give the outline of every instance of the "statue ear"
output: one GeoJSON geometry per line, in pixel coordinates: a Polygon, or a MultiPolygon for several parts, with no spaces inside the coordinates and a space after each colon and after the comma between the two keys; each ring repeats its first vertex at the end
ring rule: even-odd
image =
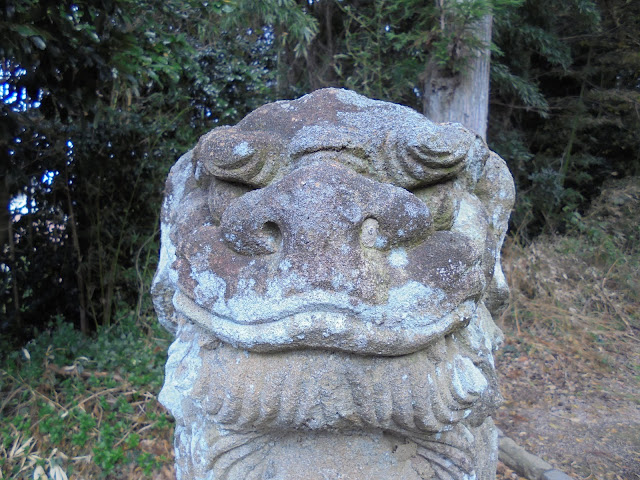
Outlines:
{"type": "MultiPolygon", "coordinates": [[[[159,267],[154,277],[151,289],[151,293],[153,300],[153,304],[160,323],[165,329],[175,336],[178,328],[178,323],[174,306],[173,305],[173,298],[175,291],[175,287],[173,283],[170,279],[170,265],[164,268],[159,267]]],[[[163,264],[163,258],[167,253],[163,251],[165,247],[163,243],[161,254],[160,264],[163,264]]]]}
{"type": "Polygon", "coordinates": [[[509,290],[500,262],[500,251],[508,229],[508,222],[515,200],[515,188],[513,180],[505,161],[492,151],[486,163],[481,176],[476,186],[475,193],[489,213],[489,232],[495,257],[494,271],[485,296],[486,306],[494,317],[501,314],[507,304],[509,290]]]}
{"type": "Polygon", "coordinates": [[[474,193],[481,201],[485,205],[486,211],[491,213],[491,225],[493,229],[500,238],[504,239],[508,226],[509,217],[515,201],[515,188],[513,180],[505,161],[495,153],[491,152],[485,164],[480,177],[476,185],[474,193]]]}

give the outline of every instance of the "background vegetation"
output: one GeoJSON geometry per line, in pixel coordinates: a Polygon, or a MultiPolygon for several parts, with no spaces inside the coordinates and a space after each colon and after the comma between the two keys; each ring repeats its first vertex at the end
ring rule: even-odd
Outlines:
{"type": "MultiPolygon", "coordinates": [[[[637,335],[637,301],[637,229],[623,227],[625,217],[613,227],[609,220],[586,213],[606,181],[640,175],[640,3],[624,0],[435,0],[171,0],[160,2],[149,0],[5,0],[0,6],[0,151],[0,367],[0,413],[3,417],[0,473],[32,477],[37,467],[56,480],[74,469],[96,475],[146,474],[162,470],[164,449],[146,441],[166,434],[169,424],[155,401],[168,338],[156,328],[147,290],[157,262],[160,201],[168,168],[205,133],[218,125],[232,124],[264,102],[298,96],[324,86],[339,86],[422,110],[425,78],[433,67],[453,75],[465,75],[470,53],[488,47],[474,37],[474,25],[491,11],[493,24],[488,142],[508,163],[517,183],[518,199],[510,228],[513,249],[560,232],[567,240],[554,246],[607,274],[607,286],[621,287],[624,296],[597,301],[573,299],[559,306],[599,313],[585,334],[601,347],[620,332],[637,335]]],[[[557,320],[584,317],[536,312],[518,296],[507,316],[518,333],[543,325],[575,332],[581,327],[557,320]]],[[[518,289],[525,292],[531,275],[518,289]]]]}
{"type": "Polygon", "coordinates": [[[158,214],[164,179],[175,158],[193,146],[199,136],[217,125],[233,123],[262,103],[279,98],[292,98],[322,86],[345,86],[371,96],[421,109],[425,74],[433,67],[464,75],[469,52],[482,47],[474,37],[473,25],[491,10],[494,16],[488,143],[506,159],[516,179],[519,197],[512,224],[520,237],[529,238],[542,232],[564,231],[576,212],[582,212],[605,179],[637,174],[640,164],[640,56],[636,33],[640,24],[640,4],[623,0],[501,1],[436,2],[420,0],[303,1],[285,0],[154,1],[114,0],[63,2],[47,0],[8,1],[3,4],[0,47],[2,86],[0,145],[6,159],[0,166],[3,183],[0,216],[0,332],[24,342],[58,315],[86,331],[115,323],[132,308],[140,309],[140,295],[155,269],[158,235],[158,214]]]}

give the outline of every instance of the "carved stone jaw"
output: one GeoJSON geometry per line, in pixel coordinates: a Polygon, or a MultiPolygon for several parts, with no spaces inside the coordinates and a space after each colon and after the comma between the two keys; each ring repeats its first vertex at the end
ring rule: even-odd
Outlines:
{"type": "MultiPolygon", "coordinates": [[[[321,450],[326,442],[336,449],[328,458],[314,460],[318,477],[310,473],[304,478],[323,479],[338,451],[345,456],[359,455],[362,467],[376,465],[366,478],[469,478],[479,471],[475,455],[491,456],[493,447],[487,417],[500,402],[493,365],[492,341],[496,339],[487,310],[482,307],[467,327],[438,341],[425,350],[399,357],[372,357],[320,350],[258,353],[235,349],[224,343],[210,341],[199,328],[188,322],[182,323],[170,352],[165,383],[159,398],[177,419],[177,432],[188,432],[192,453],[181,459],[185,478],[206,478],[215,471],[215,478],[268,478],[261,475],[270,470],[278,474],[275,478],[298,478],[290,472],[305,468],[305,461],[292,452],[306,442],[321,450]],[[408,449],[413,455],[384,457],[400,448],[401,453],[408,449]],[[436,476],[439,467],[449,471],[449,476],[436,476]],[[478,435],[488,441],[475,443],[478,435]],[[420,476],[415,471],[432,473],[420,476]]],[[[346,473],[352,466],[343,466],[343,478],[364,478],[346,473]]]]}
{"type": "Polygon", "coordinates": [[[423,350],[407,355],[391,357],[365,356],[326,350],[297,350],[268,353],[257,353],[235,348],[225,343],[212,341],[200,328],[186,320],[180,327],[175,344],[171,347],[167,379],[162,395],[165,403],[177,411],[186,391],[203,400],[199,407],[216,422],[228,430],[243,432],[255,430],[270,431],[293,429],[329,430],[380,429],[401,434],[434,433],[450,430],[452,425],[466,418],[476,424],[484,420],[486,412],[479,416],[472,415],[474,406],[479,402],[494,407],[499,403],[492,353],[495,332],[480,329],[490,321],[483,307],[480,314],[475,314],[468,328],[442,338],[423,350]],[[191,364],[199,364],[199,369],[190,368],[191,364]],[[196,375],[186,373],[198,370],[196,375]]]}
{"type": "MultiPolygon", "coordinates": [[[[389,328],[377,325],[357,310],[342,307],[333,302],[314,302],[302,303],[293,310],[284,309],[274,312],[260,323],[242,324],[203,309],[182,292],[176,292],[173,302],[176,311],[218,338],[238,348],[259,352],[273,352],[306,348],[322,348],[355,353],[386,356],[412,353],[424,348],[433,340],[441,337],[467,323],[476,309],[476,305],[470,301],[465,302],[443,317],[432,319],[416,319],[406,314],[399,315],[395,320],[414,324],[411,329],[405,327],[389,328]]],[[[376,307],[364,307],[382,323],[387,316],[383,313],[376,312],[376,307]]],[[[392,292],[391,303],[399,296],[408,296],[401,289],[398,293],[392,292]]],[[[312,296],[316,298],[326,295],[321,291],[312,296]]],[[[407,288],[421,289],[419,284],[407,288]]]]}

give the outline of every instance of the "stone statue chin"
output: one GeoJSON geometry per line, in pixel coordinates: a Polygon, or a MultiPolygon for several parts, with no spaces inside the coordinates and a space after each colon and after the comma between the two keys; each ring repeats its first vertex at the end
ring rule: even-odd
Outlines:
{"type": "Polygon", "coordinates": [[[489,151],[484,141],[457,124],[435,124],[409,108],[365,98],[347,90],[323,89],[296,100],[276,102],[257,109],[234,127],[219,127],[208,133],[170,170],[163,209],[161,258],[152,289],[159,321],[174,334],[160,400],[176,419],[175,440],[177,473],[179,479],[494,479],[497,459],[497,438],[491,415],[500,402],[492,355],[502,335],[491,319],[504,305],[507,290],[500,264],[500,250],[514,198],[513,182],[503,160],[489,151]]]}

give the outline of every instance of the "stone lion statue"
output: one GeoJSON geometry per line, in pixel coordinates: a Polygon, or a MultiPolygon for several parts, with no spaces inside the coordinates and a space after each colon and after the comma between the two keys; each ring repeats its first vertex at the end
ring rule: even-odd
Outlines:
{"type": "Polygon", "coordinates": [[[366,98],[348,90],[323,89],[293,101],[280,101],[260,107],[235,126],[217,128],[202,137],[195,148],[180,158],[169,174],[163,208],[160,262],[152,290],[159,321],[176,336],[167,361],[165,383],[159,398],[175,418],[176,470],[179,479],[493,479],[497,460],[497,434],[490,416],[500,402],[492,354],[502,337],[492,319],[502,308],[508,291],[500,263],[500,251],[514,199],[514,184],[504,161],[489,151],[484,141],[457,124],[435,124],[410,108],[366,98]]]}

